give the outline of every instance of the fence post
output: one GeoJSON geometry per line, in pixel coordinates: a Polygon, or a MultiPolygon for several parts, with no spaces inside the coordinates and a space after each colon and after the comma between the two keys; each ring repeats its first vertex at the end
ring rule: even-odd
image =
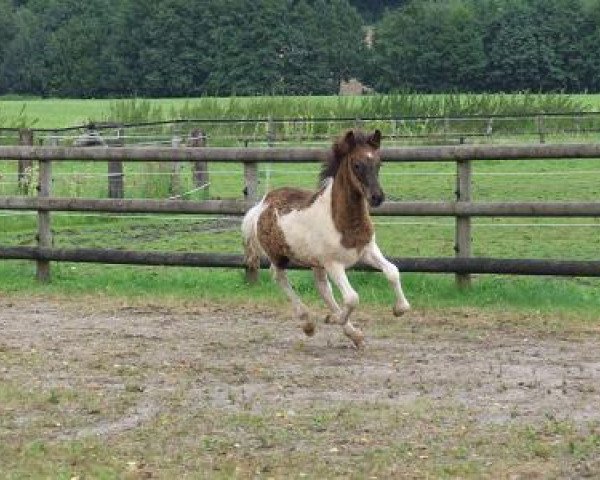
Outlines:
{"type": "MultiPolygon", "coordinates": [[[[267,146],[270,148],[274,147],[276,139],[276,125],[271,115],[270,114],[268,118],[267,131],[267,146]]],[[[272,170],[272,163],[267,163],[265,167],[265,191],[269,191],[270,187],[270,183],[272,170]]]]}
{"type": "MultiPolygon", "coordinates": [[[[123,162],[120,160],[108,160],[108,194],[109,198],[124,198],[124,185],[123,162]]],[[[114,145],[122,147],[125,145],[124,130],[122,127],[117,130],[117,139],[114,145]]]]}
{"type": "Polygon", "coordinates": [[[493,119],[491,116],[488,120],[486,128],[486,135],[488,138],[488,142],[489,142],[493,134],[493,119]]]}
{"type": "Polygon", "coordinates": [[[444,119],[443,130],[444,142],[447,143],[448,143],[449,136],[450,132],[450,121],[449,117],[445,117],[444,119]]]}
{"type": "Polygon", "coordinates": [[[537,118],[538,136],[539,134],[540,143],[543,144],[545,143],[545,119],[544,115],[538,115],[537,118]]]}
{"type": "Polygon", "coordinates": [[[270,114],[268,118],[267,133],[267,143],[268,147],[273,147],[276,140],[276,125],[271,115],[270,114]]]}
{"type": "MultiPolygon", "coordinates": [[[[195,161],[192,165],[193,184],[195,188],[203,188],[203,199],[209,199],[209,187],[210,183],[209,179],[208,162],[204,161],[195,161]]],[[[207,140],[206,134],[200,129],[195,129],[190,132],[187,144],[190,147],[194,147],[198,148],[206,146],[207,140]]]]}
{"type": "MultiPolygon", "coordinates": [[[[170,166],[171,168],[171,172],[170,193],[171,197],[178,197],[182,192],[181,186],[180,171],[180,166],[181,166],[179,161],[173,161],[170,166]]],[[[172,138],[171,143],[172,148],[176,149],[180,147],[182,142],[182,138],[178,135],[174,134],[172,138]]]]}
{"type": "MultiPolygon", "coordinates": [[[[18,160],[18,173],[17,177],[18,183],[18,192],[23,195],[28,195],[32,177],[32,170],[33,164],[32,160],[18,160]]],[[[29,129],[19,129],[19,145],[24,146],[33,146],[33,130],[29,129]]]]}
{"type": "MultiPolygon", "coordinates": [[[[37,240],[38,248],[50,248],[52,245],[52,236],[50,211],[38,209],[38,227],[37,240]]],[[[50,160],[39,160],[39,176],[37,189],[38,191],[38,198],[42,198],[49,197],[51,192],[52,174],[52,165],[50,160]]],[[[37,280],[43,283],[48,283],[50,280],[50,261],[36,260],[36,274],[37,280]]],[[[54,147],[58,145],[58,139],[54,136],[50,136],[50,145],[54,147]]]]}
{"type": "Polygon", "coordinates": [[[258,199],[258,164],[255,162],[245,162],[244,165],[244,199],[251,202],[256,202],[258,199]]]}
{"type": "MultiPolygon", "coordinates": [[[[457,216],[455,228],[455,254],[457,258],[467,258],[471,257],[471,218],[467,216],[457,216]]],[[[458,160],[457,165],[456,192],[456,198],[457,202],[467,202],[471,201],[471,197],[472,175],[471,162],[467,160],[458,160]]],[[[471,284],[471,274],[456,274],[455,277],[458,288],[468,288],[471,284]]]]}

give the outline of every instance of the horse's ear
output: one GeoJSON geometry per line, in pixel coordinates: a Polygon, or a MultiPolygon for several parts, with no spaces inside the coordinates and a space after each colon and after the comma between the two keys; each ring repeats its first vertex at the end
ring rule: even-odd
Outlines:
{"type": "Polygon", "coordinates": [[[346,134],[344,138],[344,142],[345,142],[347,146],[349,151],[353,150],[356,145],[356,141],[355,137],[354,132],[353,130],[349,130],[346,134]]]}
{"type": "Polygon", "coordinates": [[[381,131],[377,128],[373,134],[369,136],[368,140],[368,144],[374,148],[375,149],[379,149],[381,141],[381,131]]]}

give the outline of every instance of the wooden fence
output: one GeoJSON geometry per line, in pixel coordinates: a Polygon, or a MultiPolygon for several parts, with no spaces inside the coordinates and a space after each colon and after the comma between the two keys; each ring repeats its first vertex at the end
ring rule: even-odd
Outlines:
{"type": "MultiPolygon", "coordinates": [[[[192,146],[173,148],[113,147],[62,147],[0,146],[0,160],[18,160],[22,162],[39,162],[38,197],[18,196],[0,197],[0,210],[36,210],[38,214],[38,247],[20,247],[0,246],[0,259],[28,259],[37,261],[37,276],[40,281],[48,281],[50,277],[49,262],[56,261],[241,268],[245,266],[241,255],[222,255],[194,253],[147,252],[95,249],[58,249],[52,247],[51,211],[84,211],[130,213],[157,213],[242,215],[256,199],[258,188],[257,164],[262,162],[291,163],[320,162],[329,152],[323,148],[196,148],[192,146]],[[102,199],[60,198],[51,196],[52,162],[57,161],[77,161],[82,160],[104,162],[124,161],[141,162],[188,162],[205,167],[205,162],[235,162],[244,164],[245,198],[238,200],[209,200],[197,202],[180,200],[102,199]]],[[[387,148],[382,150],[382,159],[391,162],[456,162],[456,202],[387,202],[371,212],[375,215],[392,216],[450,216],[456,218],[455,258],[396,258],[391,260],[403,271],[455,273],[460,286],[468,285],[472,273],[581,276],[600,276],[600,261],[578,261],[471,258],[471,217],[600,217],[600,202],[471,202],[471,166],[473,161],[496,160],[600,158],[600,144],[530,145],[466,145],[460,146],[387,148]]],[[[358,269],[369,269],[359,264],[358,269]]]]}

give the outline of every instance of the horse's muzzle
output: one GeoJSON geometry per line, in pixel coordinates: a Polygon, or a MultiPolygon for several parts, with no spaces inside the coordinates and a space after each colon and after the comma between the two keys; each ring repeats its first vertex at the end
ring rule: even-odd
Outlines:
{"type": "Polygon", "coordinates": [[[376,193],[372,193],[369,199],[370,206],[375,207],[376,207],[380,206],[383,202],[385,198],[383,192],[380,192],[376,193]]]}

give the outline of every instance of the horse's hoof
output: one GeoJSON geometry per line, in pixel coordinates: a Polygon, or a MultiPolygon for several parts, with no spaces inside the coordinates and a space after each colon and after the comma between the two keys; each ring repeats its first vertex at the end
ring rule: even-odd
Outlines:
{"type": "Polygon", "coordinates": [[[329,313],[325,318],[324,322],[325,324],[334,325],[339,325],[343,323],[339,314],[329,313]]]}
{"type": "Polygon", "coordinates": [[[357,331],[350,337],[354,344],[356,348],[356,349],[360,350],[364,348],[365,344],[365,339],[364,335],[361,331],[357,331]]]}
{"type": "Polygon", "coordinates": [[[346,324],[343,329],[346,336],[350,338],[354,344],[357,349],[360,349],[364,347],[364,341],[365,339],[364,334],[361,330],[347,324],[346,324]]]}
{"type": "Polygon", "coordinates": [[[313,336],[315,332],[316,325],[314,321],[310,317],[308,311],[303,311],[299,316],[301,323],[302,329],[307,336],[313,336]]]}
{"type": "Polygon", "coordinates": [[[407,301],[406,303],[400,303],[396,304],[393,308],[393,312],[394,316],[399,317],[403,315],[411,309],[410,305],[407,301]]]}
{"type": "Polygon", "coordinates": [[[308,321],[303,324],[302,328],[305,334],[310,337],[314,335],[315,333],[316,328],[315,323],[311,321],[308,321]]]}

